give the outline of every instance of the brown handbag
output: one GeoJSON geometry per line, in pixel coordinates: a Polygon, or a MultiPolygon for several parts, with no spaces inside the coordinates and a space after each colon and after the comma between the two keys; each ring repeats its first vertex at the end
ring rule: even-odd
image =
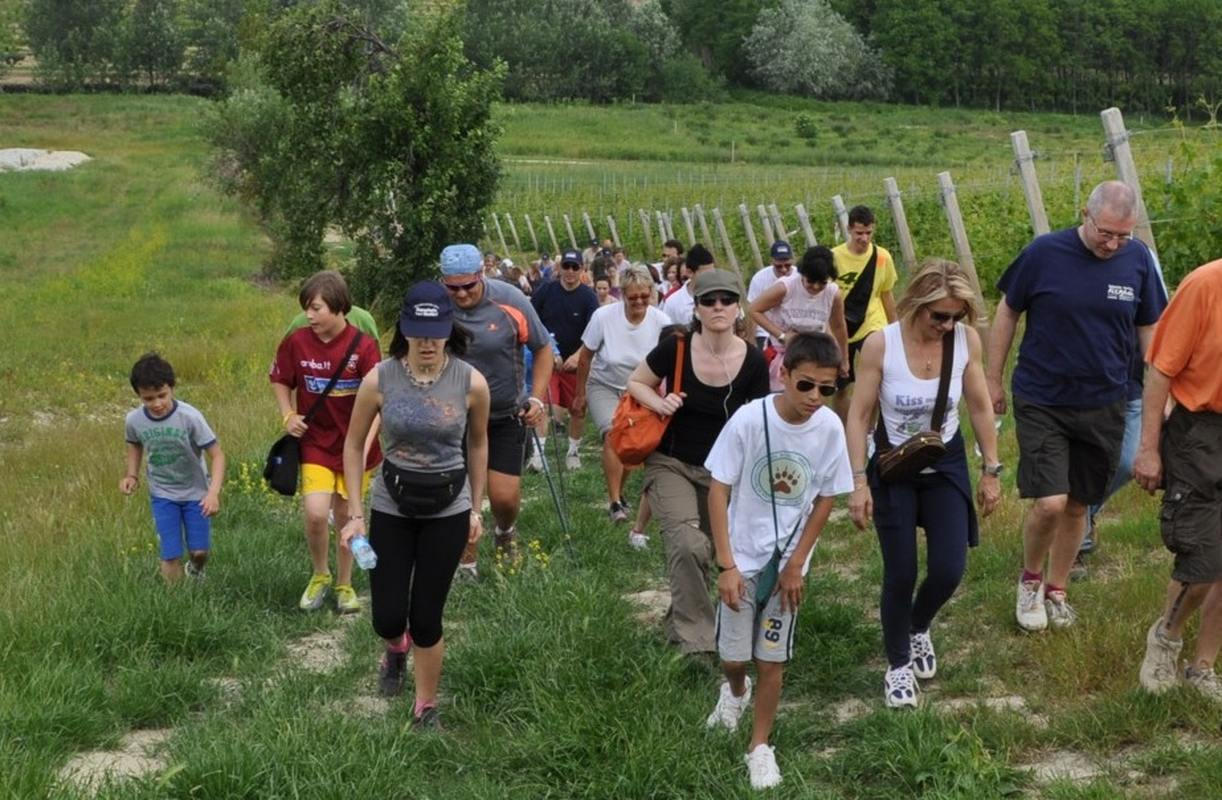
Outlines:
{"type": "Polygon", "coordinates": [[[876,461],[879,477],[883,482],[894,483],[909,480],[925,469],[938,462],[948,451],[942,440],[941,431],[945,416],[949,392],[950,377],[953,363],[955,329],[944,334],[943,342],[941,370],[937,395],[931,419],[931,430],[919,432],[895,447],[890,446],[884,425],[880,419],[879,429],[881,442],[880,453],[876,461]]]}
{"type": "MultiPolygon", "coordinates": [[[[640,465],[658,446],[672,417],[660,415],[640,403],[625,390],[614,412],[612,426],[607,435],[609,443],[619,459],[626,466],[640,465]]],[[[684,356],[686,339],[682,337],[677,341],[673,388],[667,391],[677,394],[681,392],[684,356]]]]}

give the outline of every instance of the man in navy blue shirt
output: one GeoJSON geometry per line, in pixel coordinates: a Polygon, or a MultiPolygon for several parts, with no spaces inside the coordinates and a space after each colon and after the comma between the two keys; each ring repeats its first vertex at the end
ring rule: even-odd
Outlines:
{"type": "MultiPolygon", "coordinates": [[[[581,281],[584,268],[583,255],[573,248],[563,253],[559,267],[559,279],[543,284],[530,300],[544,325],[552,335],[560,352],[561,361],[553,372],[549,389],[549,400],[554,410],[557,406],[570,411],[568,424],[569,438],[566,466],[572,469],[580,468],[579,448],[584,424],[584,413],[571,413],[571,405],[576,392],[576,372],[582,333],[599,304],[596,292],[581,281]]],[[[542,453],[536,452],[531,459],[531,467],[540,470],[542,453]]],[[[539,437],[541,450],[546,437],[539,437]]]]}
{"type": "Polygon", "coordinates": [[[1127,393],[1135,348],[1146,349],[1166,301],[1159,272],[1147,246],[1131,238],[1138,216],[1133,190],[1119,181],[1098,184],[1089,197],[1080,226],[1036,237],[1020,254],[997,282],[1001,294],[988,346],[987,384],[998,415],[1007,410],[1002,376],[1019,317],[1026,313],[1026,327],[1011,380],[1019,455],[1017,482],[1021,497],[1034,499],[1023,524],[1024,568],[1017,587],[1016,619],[1021,628],[1031,631],[1072,626],[1078,616],[1065,599],[1069,573],[1082,540],[1087,507],[1102,502],[1118,464],[1124,429],[1127,393]]]}

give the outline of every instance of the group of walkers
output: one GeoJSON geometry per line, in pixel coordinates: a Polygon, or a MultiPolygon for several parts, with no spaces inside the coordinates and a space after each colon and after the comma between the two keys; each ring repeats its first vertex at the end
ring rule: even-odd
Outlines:
{"type": "MultiPolygon", "coordinates": [[[[440,277],[408,290],[384,360],[338,274],[324,271],[304,283],[299,299],[306,318],[282,340],[269,375],[286,432],[300,440],[305,531],[313,572],[299,605],[316,610],[330,591],[341,613],[361,609],[351,585],[351,543],[366,533],[378,560],[370,573],[373,627],[386,644],[379,684],[387,695],[403,691],[407,652],[414,650],[414,722],[437,728],[445,601],[456,573],[476,579],[484,495],[490,503],[496,549],[513,557],[529,439],[541,460],[549,413],[567,412],[568,466],[576,469],[587,414],[601,436],[609,519],[627,523],[626,468],[607,438],[624,393],[668,423],[647,459],[630,546],[645,550],[650,517],[660,529],[672,602],[664,620],[667,639],[685,654],[717,653],[725,676],[707,725],[734,731],[754,696],[754,723],[745,761],[755,789],[782,781],[770,740],[812,553],[839,495],[858,529],[875,526],[883,563],[880,616],[888,667],[881,682],[887,707],[913,707],[939,666],[930,626],[965,576],[968,552],[1002,495],[996,417],[1012,405],[1018,446],[1017,487],[1029,499],[1016,590],[1015,621],[1025,631],[1072,627],[1080,618],[1068,598],[1069,576],[1090,523],[1087,515],[1123,482],[1122,450],[1143,489],[1165,488],[1160,525],[1175,562],[1161,615],[1149,629],[1139,682],[1156,693],[1183,681],[1217,701],[1222,695],[1213,667],[1222,639],[1222,301],[1222,260],[1200,268],[1184,281],[1170,304],[1154,254],[1133,236],[1138,210],[1130,188],[1106,181],[1092,191],[1078,226],[1038,237],[1021,252],[997,283],[1001,296],[987,342],[976,328],[984,314],[973,278],[953,262],[929,258],[911,276],[897,301],[895,262],[873,239],[875,217],[865,206],[849,212],[849,240],[838,248],[811,247],[796,260],[788,242],[777,242],[748,290],[702,246],[668,242],[661,270],[616,262],[618,301],[603,305],[586,280],[587,255],[568,251],[530,296],[494,277],[474,245],[450,245],[440,255],[440,277]],[[1193,661],[1179,670],[1183,630],[1197,608],[1203,618],[1193,661]],[[1022,315],[1027,319],[1008,404],[1001,375],[1022,315]],[[962,400],[980,458],[975,482],[960,424],[962,400]],[[335,579],[329,566],[329,525],[338,529],[335,579]],[[919,571],[917,528],[926,532],[925,575],[919,571]]],[[[144,448],[166,578],[181,577],[182,529],[186,531],[189,573],[201,575],[208,550],[206,522],[217,510],[225,460],[202,414],[173,398],[173,369],[151,354],[134,367],[131,380],[143,406],[127,416],[128,468],[120,489],[132,493],[144,448]],[[212,455],[211,479],[202,467],[203,452],[212,455]]]]}

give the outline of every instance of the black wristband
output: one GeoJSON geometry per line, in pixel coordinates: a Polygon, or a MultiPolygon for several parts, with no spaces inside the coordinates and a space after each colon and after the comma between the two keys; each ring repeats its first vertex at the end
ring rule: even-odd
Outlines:
{"type": "Polygon", "coordinates": [[[724,567],[720,564],[716,564],[717,568],[719,574],[725,572],[732,571],[737,569],[737,565],[733,565],[729,567],[724,567]]]}

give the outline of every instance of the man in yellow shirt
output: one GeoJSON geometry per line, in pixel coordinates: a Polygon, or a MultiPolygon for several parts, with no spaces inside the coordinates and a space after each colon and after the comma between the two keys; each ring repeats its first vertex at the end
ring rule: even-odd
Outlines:
{"type": "Polygon", "coordinates": [[[851,394],[850,387],[855,378],[855,361],[865,339],[870,333],[880,330],[897,319],[893,291],[897,278],[893,257],[887,250],[874,244],[875,218],[871,209],[859,204],[848,212],[848,241],[832,249],[837,274],[837,283],[844,297],[845,315],[848,330],[849,372],[838,380],[838,392],[834,400],[834,408],[843,421],[848,410],[851,394]]]}

